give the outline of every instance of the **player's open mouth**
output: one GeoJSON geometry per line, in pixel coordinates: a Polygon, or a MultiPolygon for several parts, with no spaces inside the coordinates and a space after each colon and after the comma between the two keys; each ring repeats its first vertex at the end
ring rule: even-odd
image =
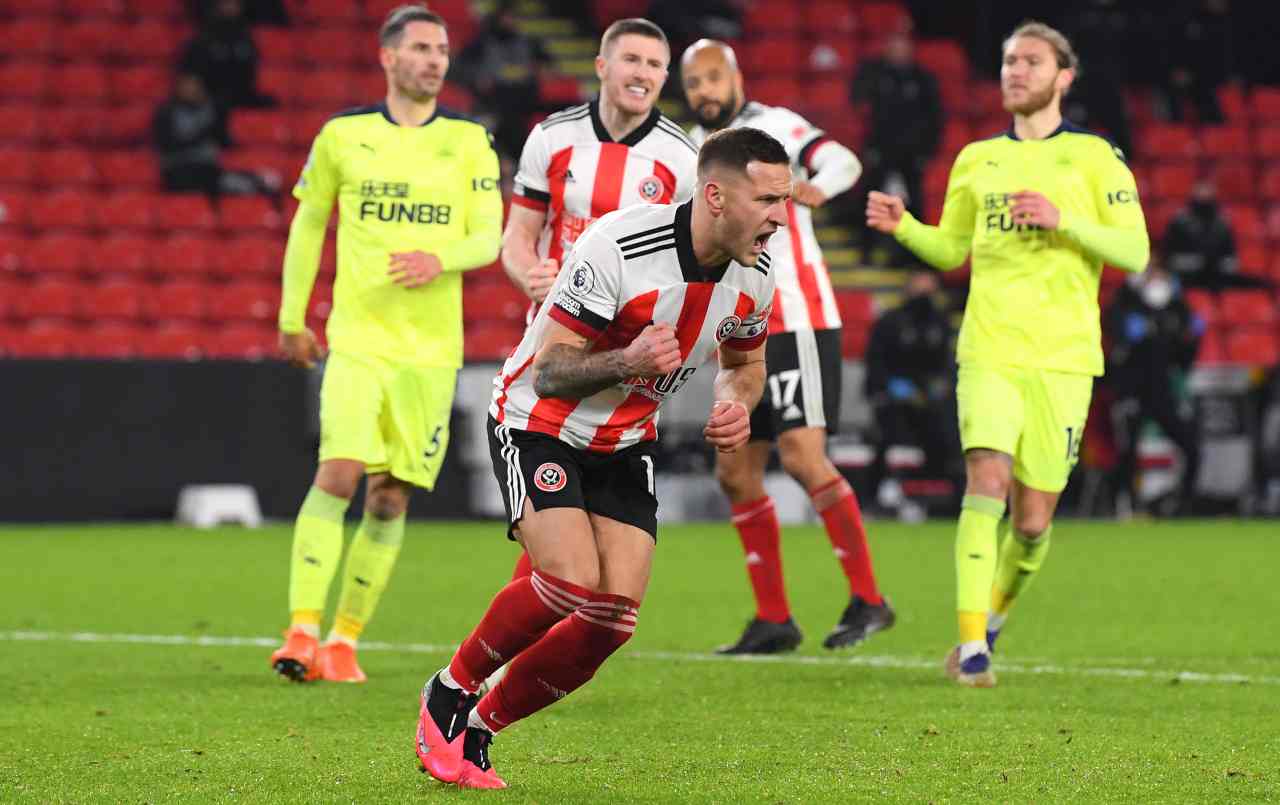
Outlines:
{"type": "Polygon", "coordinates": [[[627,85],[625,89],[629,93],[636,97],[643,98],[647,96],[649,92],[648,88],[635,85],[627,85]]]}
{"type": "Polygon", "coordinates": [[[753,241],[753,252],[758,253],[763,252],[768,242],[774,231],[771,231],[757,236],[753,241]]]}

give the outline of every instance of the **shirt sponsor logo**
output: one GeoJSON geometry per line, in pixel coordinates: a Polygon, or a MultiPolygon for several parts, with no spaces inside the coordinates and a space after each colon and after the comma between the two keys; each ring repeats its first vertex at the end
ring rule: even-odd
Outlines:
{"type": "Polygon", "coordinates": [[[391,182],[376,180],[366,180],[361,183],[360,194],[362,198],[380,198],[384,197],[399,198],[405,198],[409,196],[410,188],[409,184],[404,182],[391,182]]]}
{"type": "Polygon", "coordinates": [[[1123,189],[1117,191],[1107,192],[1107,201],[1109,205],[1136,203],[1139,200],[1136,191],[1123,189]]]}
{"type": "Polygon", "coordinates": [[[567,482],[566,473],[560,465],[554,462],[545,462],[537,468],[534,474],[534,485],[543,492],[552,493],[557,492],[564,488],[567,482]]]}
{"type": "Polygon", "coordinates": [[[581,234],[596,219],[591,217],[579,217],[566,212],[562,216],[558,234],[563,251],[568,252],[581,234]]]}
{"type": "Polygon", "coordinates": [[[449,225],[451,218],[451,205],[417,204],[408,204],[401,202],[366,201],[361,202],[359,209],[359,217],[362,222],[367,218],[373,218],[386,223],[412,223],[428,225],[432,224],[449,225]]]}
{"type": "Polygon", "coordinates": [[[476,178],[472,180],[472,189],[475,191],[489,191],[496,190],[498,186],[498,179],[490,177],[484,177],[480,178],[476,178]]]}

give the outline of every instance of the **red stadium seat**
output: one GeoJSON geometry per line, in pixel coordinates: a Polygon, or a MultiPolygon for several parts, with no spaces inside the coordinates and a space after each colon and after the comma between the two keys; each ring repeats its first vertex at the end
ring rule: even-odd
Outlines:
{"type": "Polygon", "coordinates": [[[891,33],[906,31],[910,30],[911,22],[909,13],[901,6],[891,3],[868,3],[861,6],[860,13],[861,29],[867,34],[874,38],[881,38],[891,33]]]}
{"type": "Polygon", "coordinates": [[[154,12],[138,13],[139,20],[127,29],[125,34],[128,45],[128,51],[126,55],[133,59],[155,63],[167,63],[174,57],[191,32],[185,24],[173,24],[157,18],[158,14],[154,12]]]}
{"type": "Polygon", "coordinates": [[[43,139],[43,132],[40,118],[41,107],[36,104],[13,104],[5,103],[0,109],[0,119],[6,122],[0,129],[0,144],[24,147],[43,139]]]}
{"type": "Polygon", "coordinates": [[[1248,104],[1244,92],[1238,84],[1225,84],[1217,88],[1217,100],[1225,118],[1232,123],[1239,125],[1246,125],[1249,114],[1248,104]]]}
{"type": "MultiPolygon", "coordinates": [[[[0,275],[16,273],[24,270],[28,254],[30,241],[24,236],[0,234],[0,275]]],[[[0,311],[0,320],[4,317],[3,311],[0,311]]]]}
{"type": "Polygon", "coordinates": [[[282,270],[284,243],[282,238],[249,235],[220,243],[215,253],[213,269],[216,273],[227,276],[262,277],[279,276],[282,270]]]}
{"type": "MultiPolygon", "coordinates": [[[[579,80],[571,76],[547,74],[538,77],[538,96],[541,103],[552,107],[576,105],[583,99],[583,93],[579,80]]],[[[459,99],[466,103],[460,103],[456,100],[443,104],[449,107],[465,111],[473,106],[473,99],[463,89],[459,99]]],[[[461,89],[451,84],[446,84],[447,88],[461,89]]]]}
{"type": "Polygon", "coordinates": [[[95,145],[101,138],[105,129],[105,122],[111,110],[101,107],[74,105],[50,105],[40,112],[40,125],[42,129],[42,139],[54,146],[69,146],[75,144],[95,145]]]}
{"type": "MultiPolygon", "coordinates": [[[[648,0],[590,0],[591,16],[597,30],[603,31],[610,24],[619,19],[644,16],[649,6],[648,0]]],[[[369,18],[376,22],[381,20],[391,8],[395,8],[395,0],[370,0],[366,5],[366,11],[369,18]]]]}
{"type": "Polygon", "coordinates": [[[51,317],[74,318],[80,313],[82,293],[82,284],[73,280],[47,278],[28,284],[13,302],[12,306],[15,317],[26,320],[51,317]]]}
{"type": "Polygon", "coordinates": [[[333,297],[333,288],[331,284],[326,282],[317,282],[310,298],[308,308],[308,318],[322,322],[326,321],[332,311],[333,297]]]}
{"type": "Polygon", "coordinates": [[[849,103],[849,95],[848,86],[842,78],[815,78],[806,83],[805,103],[807,107],[829,114],[833,114],[848,107],[849,103]]]}
{"type": "Polygon", "coordinates": [[[60,27],[52,19],[38,17],[26,18],[20,17],[0,28],[8,57],[43,59],[53,54],[60,27]]]}
{"type": "Polygon", "coordinates": [[[277,283],[238,281],[219,287],[211,296],[208,316],[211,321],[230,322],[254,321],[259,322],[270,322],[275,320],[279,309],[280,287],[277,283]]]}
{"type": "Polygon", "coordinates": [[[1223,211],[1236,238],[1238,239],[1265,237],[1266,229],[1259,210],[1254,206],[1247,204],[1226,204],[1223,211]]]}
{"type": "Polygon", "coordinates": [[[1197,158],[1200,150],[1194,131],[1191,127],[1177,124],[1159,124],[1149,126],[1142,135],[1139,150],[1144,158],[1160,160],[1184,160],[1197,158]]]}
{"type": "Polygon", "coordinates": [[[293,137],[292,144],[309,150],[311,144],[322,128],[333,116],[334,112],[330,110],[296,110],[291,116],[292,120],[291,131],[293,137]]]}
{"type": "Polygon", "coordinates": [[[744,43],[739,51],[739,62],[744,72],[756,80],[771,78],[784,78],[794,76],[806,71],[808,60],[808,50],[805,42],[799,38],[788,36],[769,36],[753,38],[744,43]]]}
{"type": "Polygon", "coordinates": [[[1219,364],[1226,363],[1228,359],[1224,336],[1218,329],[1210,328],[1204,332],[1195,361],[1200,364],[1219,364]]]}
{"type": "Polygon", "coordinates": [[[161,66],[137,66],[113,70],[112,75],[112,94],[117,103],[129,105],[136,104],[152,107],[166,99],[170,91],[172,80],[169,72],[161,66]]]}
{"type": "Polygon", "coordinates": [[[138,352],[140,356],[155,359],[172,359],[195,360],[202,356],[208,337],[207,329],[199,325],[184,321],[165,321],[159,323],[155,328],[141,331],[138,352]]]}
{"type": "Polygon", "coordinates": [[[122,25],[112,21],[88,18],[90,19],[79,19],[64,26],[55,40],[57,50],[64,59],[89,59],[102,60],[115,54],[124,42],[122,25]]]}
{"type": "Polygon", "coordinates": [[[1156,165],[1150,173],[1151,191],[1153,197],[1163,200],[1180,201],[1187,198],[1197,178],[1197,171],[1194,165],[1186,163],[1170,163],[1156,165]]]}
{"type": "Polygon", "coordinates": [[[52,320],[32,323],[27,327],[17,331],[14,346],[14,352],[17,356],[35,358],[61,358],[74,357],[78,352],[83,331],[66,321],[52,320]]]}
{"type": "Polygon", "coordinates": [[[151,271],[151,260],[152,244],[145,236],[127,234],[110,236],[98,242],[94,264],[104,275],[141,275],[151,271]]]}
{"type": "Polygon", "coordinates": [[[506,322],[522,322],[529,305],[529,299],[509,281],[499,280],[495,282],[483,281],[479,282],[465,281],[464,286],[464,316],[467,321],[506,322]]]}
{"type": "Polygon", "coordinates": [[[249,146],[287,146],[292,140],[290,114],[282,111],[270,110],[244,109],[236,111],[232,114],[229,127],[232,140],[238,145],[249,146]]]}
{"type": "Polygon", "coordinates": [[[846,39],[858,29],[858,16],[851,4],[837,0],[819,0],[804,5],[803,27],[811,34],[822,35],[839,34],[846,39]]]}
{"type": "Polygon", "coordinates": [[[1211,292],[1200,289],[1191,289],[1186,292],[1185,299],[1192,312],[1201,319],[1207,327],[1216,327],[1219,321],[1218,307],[1216,296],[1211,292]]]}
{"type": "Polygon", "coordinates": [[[252,230],[278,231],[282,228],[283,222],[282,216],[276,205],[264,196],[232,196],[223,198],[219,204],[219,216],[221,227],[232,232],[240,233],[252,230]]]}
{"type": "Polygon", "coordinates": [[[95,154],[97,171],[102,184],[113,190],[133,189],[154,190],[160,186],[160,173],[155,154],[149,151],[137,150],[122,150],[120,151],[99,151],[95,154]]]}
{"type": "Polygon", "coordinates": [[[486,322],[469,328],[464,333],[464,356],[467,361],[504,361],[519,343],[523,334],[523,325],[493,322],[486,322]]]}
{"type": "Polygon", "coordinates": [[[1166,202],[1144,203],[1144,214],[1150,236],[1152,241],[1157,241],[1163,238],[1171,221],[1177,214],[1183,205],[1179,202],[1173,201],[1166,202]]]}
{"type": "MultiPolygon", "coordinates": [[[[323,107],[327,109],[339,109],[351,106],[359,101],[361,95],[355,88],[355,81],[352,71],[345,69],[322,69],[307,72],[307,79],[294,88],[293,98],[296,105],[323,107]]],[[[385,94],[385,81],[382,85],[385,94]]]]}
{"type": "Polygon", "coordinates": [[[1273,125],[1256,129],[1254,135],[1255,155],[1261,158],[1272,160],[1280,160],[1280,125],[1273,125]]]}
{"type": "Polygon", "coordinates": [[[0,232],[15,230],[26,226],[35,195],[14,189],[0,187],[0,232]]]}
{"type": "Polygon", "coordinates": [[[156,213],[166,202],[168,197],[160,194],[140,191],[127,191],[103,196],[94,211],[97,227],[109,233],[132,230],[149,230],[154,226],[156,213]]]}
{"type": "Polygon", "coordinates": [[[956,41],[944,39],[922,40],[916,43],[914,51],[916,62],[930,70],[938,77],[946,76],[950,80],[967,80],[969,69],[968,58],[962,46],[956,41]]]}
{"type": "Polygon", "coordinates": [[[213,330],[208,335],[206,354],[212,358],[248,360],[260,360],[275,357],[277,352],[277,336],[275,327],[246,324],[234,324],[213,330]]]}
{"type": "Polygon", "coordinates": [[[69,274],[84,272],[90,268],[93,255],[93,241],[86,237],[67,234],[43,235],[30,243],[28,248],[26,270],[39,275],[56,273],[69,274]]]}
{"type": "Polygon", "coordinates": [[[307,0],[307,2],[293,6],[300,18],[310,23],[321,22],[328,24],[334,24],[349,25],[361,21],[362,16],[360,5],[349,0],[307,0]]]}
{"type": "Polygon", "coordinates": [[[213,272],[214,259],[218,246],[217,242],[203,234],[188,233],[175,235],[152,244],[150,257],[152,272],[167,277],[187,276],[201,278],[213,272]]]}
{"type": "Polygon", "coordinates": [[[875,321],[876,315],[874,300],[871,294],[863,291],[856,291],[840,290],[835,293],[836,304],[842,322],[845,328],[867,327],[875,321]]]}
{"type": "Polygon", "coordinates": [[[140,146],[149,142],[152,108],[143,104],[113,108],[111,115],[103,121],[102,137],[105,142],[121,146],[140,146]]]}
{"type": "Polygon", "coordinates": [[[172,0],[128,0],[128,9],[135,16],[142,19],[176,20],[182,17],[185,12],[185,6],[172,0]]]}
{"type": "Polygon", "coordinates": [[[97,202],[95,195],[77,190],[59,190],[46,195],[37,196],[30,212],[29,223],[33,228],[46,230],[77,229],[89,228],[91,222],[91,213],[97,202]]]}
{"type": "Polygon", "coordinates": [[[1257,238],[1242,240],[1237,243],[1237,260],[1239,273],[1262,277],[1267,274],[1270,251],[1266,244],[1265,239],[1257,238]]]}
{"type": "Polygon", "coordinates": [[[50,79],[50,67],[44,63],[13,61],[0,65],[0,83],[7,100],[12,101],[21,99],[40,100],[44,98],[50,79]]]}
{"type": "Polygon", "coordinates": [[[789,77],[759,77],[752,80],[752,94],[756,100],[768,105],[790,106],[794,104],[796,98],[801,96],[803,90],[801,83],[797,78],[789,77]]]}
{"type": "Polygon", "coordinates": [[[36,159],[35,178],[39,178],[42,184],[62,185],[77,184],[92,184],[97,182],[98,176],[92,153],[88,150],[76,148],[59,148],[39,153],[36,159]]]}
{"type": "Polygon", "coordinates": [[[276,96],[281,104],[285,106],[293,105],[296,89],[306,81],[306,72],[293,68],[281,68],[271,67],[261,69],[258,74],[258,90],[264,93],[276,96]]]}
{"type": "Polygon", "coordinates": [[[1276,300],[1269,292],[1260,290],[1236,290],[1225,290],[1221,295],[1220,306],[1223,322],[1232,327],[1255,325],[1275,325],[1280,319],[1276,312],[1276,300]]]}
{"type": "Polygon", "coordinates": [[[0,184],[25,184],[31,179],[34,172],[38,152],[31,149],[11,147],[0,149],[0,184]]]}
{"type": "Polygon", "coordinates": [[[302,43],[309,35],[305,32],[299,32],[291,28],[283,28],[258,26],[253,29],[253,37],[260,55],[261,64],[266,68],[291,68],[302,61],[301,51],[302,43]]]}
{"type": "Polygon", "coordinates": [[[216,226],[216,216],[208,199],[203,195],[164,195],[162,205],[155,211],[158,228],[169,230],[213,230],[216,226]]]}
{"type": "Polygon", "coordinates": [[[1250,103],[1254,119],[1260,122],[1275,123],[1280,123],[1280,88],[1261,86],[1252,89],[1250,93],[1250,103]]]}
{"type": "Polygon", "coordinates": [[[211,287],[203,283],[183,280],[177,280],[151,287],[142,299],[143,314],[150,320],[174,319],[201,320],[206,314],[211,287]]]}
{"type": "Polygon", "coordinates": [[[348,65],[366,66],[374,60],[376,42],[361,35],[354,35],[349,28],[315,28],[308,30],[294,39],[293,49],[300,55],[303,61],[324,67],[348,65]]]}
{"type": "Polygon", "coordinates": [[[1280,165],[1271,165],[1263,171],[1258,187],[1259,194],[1262,199],[1269,202],[1280,201],[1280,165]]]}
{"type": "Polygon", "coordinates": [[[1200,135],[1202,150],[1205,156],[1216,158],[1238,158],[1252,153],[1250,139],[1248,130],[1242,127],[1216,126],[1201,128],[1200,135]]]}
{"type": "Polygon", "coordinates": [[[19,16],[53,16],[63,13],[64,0],[9,0],[6,4],[6,12],[19,16]]]}
{"type": "Polygon", "coordinates": [[[86,99],[98,99],[106,97],[109,89],[106,69],[100,64],[76,63],[58,67],[56,76],[50,79],[46,88],[47,94],[56,99],[71,102],[82,102],[86,99]]]}
{"type": "Polygon", "coordinates": [[[865,354],[870,331],[865,328],[853,327],[843,327],[841,333],[841,345],[843,357],[851,359],[861,359],[865,354]]]}
{"type": "Polygon", "coordinates": [[[803,20],[789,0],[758,0],[749,6],[743,17],[743,31],[748,36],[801,31],[803,20]]]}
{"type": "Polygon", "coordinates": [[[1257,170],[1253,162],[1241,159],[1218,162],[1213,171],[1213,178],[1217,188],[1218,197],[1224,201],[1252,201],[1259,190],[1259,183],[1257,170]]]}
{"type": "Polygon", "coordinates": [[[1233,362],[1256,366],[1271,367],[1280,361],[1280,347],[1274,327],[1261,328],[1253,327],[1234,330],[1227,335],[1226,350],[1228,359],[1233,362]]]}
{"type": "Polygon", "coordinates": [[[264,175],[272,175],[287,188],[296,180],[306,159],[306,153],[275,149],[236,149],[225,154],[222,163],[224,168],[231,170],[248,170],[264,175]]]}
{"type": "Polygon", "coordinates": [[[144,331],[136,324],[116,321],[92,324],[83,332],[78,351],[81,357],[95,359],[121,359],[130,358],[137,354],[144,331]]]}
{"type": "Polygon", "coordinates": [[[149,286],[135,281],[119,280],[110,280],[94,287],[88,292],[83,311],[87,318],[100,320],[107,319],[133,320],[139,318],[142,310],[142,299],[150,290],[149,286]]]}

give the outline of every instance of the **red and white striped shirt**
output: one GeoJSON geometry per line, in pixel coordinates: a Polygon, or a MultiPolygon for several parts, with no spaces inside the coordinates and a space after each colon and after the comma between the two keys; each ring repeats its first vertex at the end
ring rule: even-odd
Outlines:
{"type": "Polygon", "coordinates": [[[681,205],[639,205],[610,213],[593,225],[574,246],[547,299],[497,377],[489,414],[511,428],[551,435],[578,449],[608,453],[657,437],[658,408],[724,345],[746,352],[760,346],[766,338],[770,301],[775,293],[768,252],[761,255],[758,265],[749,268],[732,261],[714,270],[699,267],[694,256],[690,231],[691,201],[681,205]],[[591,340],[593,352],[625,348],[650,322],[672,322],[681,349],[682,366],[657,379],[630,378],[582,400],[539,397],[534,390],[530,367],[553,320],[591,340]]]}
{"type": "Polygon", "coordinates": [[[538,256],[561,260],[590,223],[609,212],[634,205],[679,203],[691,197],[696,184],[697,148],[678,125],[653,108],[646,121],[620,141],[614,142],[600,118],[597,100],[552,114],[533,128],[523,148],[514,186],[513,203],[548,214],[537,247],[538,256]]]}
{"type": "MultiPolygon", "coordinates": [[[[788,225],[770,237],[769,248],[774,257],[772,265],[777,287],[769,329],[773,332],[832,329],[842,327],[826,265],[813,228],[810,208],[789,201],[787,205],[788,225]]],[[[785,108],[769,106],[749,101],[727,126],[731,128],[747,126],[761,129],[782,143],[792,161],[793,175],[798,182],[812,175],[812,157],[821,146],[834,141],[799,115],[785,108]]],[[[697,125],[690,134],[694,142],[700,145],[712,133],[697,125]]]]}

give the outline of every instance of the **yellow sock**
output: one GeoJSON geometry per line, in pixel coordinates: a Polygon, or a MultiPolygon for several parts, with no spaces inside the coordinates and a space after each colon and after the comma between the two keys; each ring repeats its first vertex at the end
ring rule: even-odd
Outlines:
{"type": "Polygon", "coordinates": [[[366,513],[348,550],[343,575],[344,579],[331,639],[340,639],[354,644],[371,618],[394,567],[402,543],[405,526],[405,515],[391,520],[379,520],[366,513]]]}
{"type": "Polygon", "coordinates": [[[309,491],[300,509],[295,525],[290,574],[289,603],[293,624],[301,626],[313,626],[317,632],[331,582],[340,561],[343,538],[343,517],[350,501],[328,494],[314,485],[309,491]]]}
{"type": "Polygon", "coordinates": [[[985,640],[987,607],[997,562],[997,530],[1005,508],[1004,501],[977,495],[964,495],[958,524],[955,551],[959,639],[961,644],[985,640]]]}
{"type": "Polygon", "coordinates": [[[1000,615],[1007,614],[1015,600],[1030,585],[1043,563],[1049,549],[1052,526],[1036,539],[1032,540],[1010,527],[1000,547],[997,567],[991,593],[990,611],[1000,615]]]}

